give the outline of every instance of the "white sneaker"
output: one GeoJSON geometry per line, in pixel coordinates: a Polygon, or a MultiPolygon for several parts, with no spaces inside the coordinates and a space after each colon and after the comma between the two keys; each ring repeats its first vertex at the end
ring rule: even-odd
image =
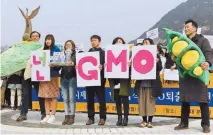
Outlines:
{"type": "Polygon", "coordinates": [[[55,115],[51,115],[47,122],[48,123],[50,124],[54,122],[55,120],[55,115]]]}
{"type": "Polygon", "coordinates": [[[46,115],[46,117],[41,120],[40,123],[45,124],[46,124],[49,119],[50,119],[50,115],[46,115]]]}

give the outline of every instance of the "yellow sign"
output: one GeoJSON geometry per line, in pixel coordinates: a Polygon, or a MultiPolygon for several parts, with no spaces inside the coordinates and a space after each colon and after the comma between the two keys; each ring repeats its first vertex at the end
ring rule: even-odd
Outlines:
{"type": "MultiPolygon", "coordinates": [[[[164,116],[180,116],[181,114],[181,106],[176,106],[160,105],[156,105],[155,110],[155,115],[164,116]]],[[[201,117],[201,113],[200,108],[199,106],[191,106],[190,109],[190,117],[201,117]]],[[[81,102],[77,102],[76,105],[76,112],[87,112],[87,103],[81,102]]],[[[139,114],[138,105],[139,104],[130,104],[129,109],[129,113],[132,114],[137,115],[139,114]]],[[[108,114],[109,113],[116,113],[116,108],[115,104],[111,103],[107,103],[106,105],[108,114]]],[[[57,110],[64,111],[64,103],[62,102],[58,102],[57,109],[57,110]]],[[[38,101],[34,101],[33,104],[33,109],[39,109],[39,103],[38,101]]],[[[99,104],[97,103],[95,103],[95,112],[99,112],[99,104]]],[[[213,107],[210,107],[210,118],[213,118],[213,107]]]]}
{"type": "MultiPolygon", "coordinates": [[[[161,79],[161,83],[162,81],[163,88],[179,88],[179,82],[172,81],[171,80],[169,84],[168,82],[164,80],[163,75],[163,74],[160,75],[161,79]]],[[[208,86],[208,88],[213,88],[213,73],[211,73],[210,76],[210,82],[208,86]]],[[[136,81],[134,80],[132,80],[131,83],[132,88],[134,88],[135,84],[136,81]]],[[[107,80],[105,87],[109,87],[109,83],[107,80]]]]}
{"type": "MultiPolygon", "coordinates": [[[[177,106],[171,105],[173,106],[163,105],[156,105],[155,110],[155,115],[166,116],[180,116],[181,110],[181,106],[177,106]]],[[[178,82],[174,82],[168,83],[167,82],[163,80],[163,75],[161,75],[161,77],[163,88],[178,88],[179,86],[178,82]]],[[[77,112],[87,112],[87,103],[85,102],[77,102],[76,104],[76,108],[77,112]]],[[[193,117],[200,117],[201,114],[199,106],[191,106],[191,111],[190,116],[193,117]]],[[[139,114],[138,105],[139,104],[130,104],[129,114],[139,114]]],[[[106,104],[107,108],[107,112],[110,113],[116,113],[116,107],[114,103],[108,103],[106,104]]],[[[62,102],[58,102],[57,109],[58,110],[64,111],[64,103],[62,102]]],[[[210,82],[208,86],[209,88],[213,88],[213,73],[211,73],[210,76],[210,82]]],[[[33,101],[33,109],[39,109],[39,105],[38,101],[33,101]]],[[[213,118],[213,107],[210,107],[210,118],[213,118]]],[[[95,111],[98,112],[99,112],[99,104],[96,103],[95,106],[95,111]]],[[[134,80],[133,79],[131,85],[134,89],[134,86],[136,81],[134,80]]],[[[106,84],[106,88],[109,87],[109,83],[107,80],[106,84]]]]}

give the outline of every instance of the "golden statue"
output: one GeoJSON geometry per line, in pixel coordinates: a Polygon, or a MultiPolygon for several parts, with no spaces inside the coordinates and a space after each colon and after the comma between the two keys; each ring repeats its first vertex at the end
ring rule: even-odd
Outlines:
{"type": "Polygon", "coordinates": [[[32,11],[32,12],[29,16],[28,14],[28,10],[26,7],[26,14],[24,14],[24,13],[19,7],[19,9],[21,13],[25,19],[26,23],[26,26],[25,31],[23,37],[26,37],[26,35],[30,35],[32,31],[32,26],[31,19],[32,19],[38,14],[40,7],[39,5],[39,7],[32,11]]]}

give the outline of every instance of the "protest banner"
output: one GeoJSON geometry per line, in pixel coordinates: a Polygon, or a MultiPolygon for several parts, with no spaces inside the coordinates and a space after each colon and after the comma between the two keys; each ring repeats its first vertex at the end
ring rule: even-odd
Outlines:
{"type": "Polygon", "coordinates": [[[129,68],[128,64],[129,58],[129,45],[110,45],[108,46],[107,46],[105,54],[106,55],[105,58],[106,65],[105,68],[105,78],[129,78],[129,68]]]}
{"type": "Polygon", "coordinates": [[[165,69],[164,72],[164,80],[178,81],[179,81],[179,77],[178,70],[165,69]]]}
{"type": "Polygon", "coordinates": [[[55,65],[60,66],[66,66],[67,62],[66,64],[65,56],[64,52],[54,52],[53,56],[50,57],[50,62],[55,65]]]}
{"type": "Polygon", "coordinates": [[[99,52],[87,52],[83,53],[78,53],[76,54],[77,72],[77,85],[78,87],[93,86],[100,86],[101,84],[100,76],[100,72],[98,68],[98,67],[100,64],[100,56],[99,52]]]}
{"type": "Polygon", "coordinates": [[[146,37],[151,39],[155,39],[159,37],[158,28],[156,28],[147,32],[146,33],[146,37]]]}
{"type": "Polygon", "coordinates": [[[143,40],[145,39],[137,39],[137,43],[143,43],[143,40]]]}
{"type": "Polygon", "coordinates": [[[157,46],[155,45],[150,45],[148,46],[134,46],[132,49],[132,64],[131,75],[131,79],[139,80],[143,80],[156,79],[156,64],[157,50],[157,46]]]}
{"type": "Polygon", "coordinates": [[[31,57],[31,62],[32,66],[31,71],[31,80],[34,81],[50,81],[50,69],[49,65],[50,59],[50,51],[48,50],[38,50],[40,51],[36,51],[32,52],[31,57]]]}
{"type": "Polygon", "coordinates": [[[76,44],[75,50],[77,53],[83,51],[84,51],[84,47],[83,44],[76,44]]]}

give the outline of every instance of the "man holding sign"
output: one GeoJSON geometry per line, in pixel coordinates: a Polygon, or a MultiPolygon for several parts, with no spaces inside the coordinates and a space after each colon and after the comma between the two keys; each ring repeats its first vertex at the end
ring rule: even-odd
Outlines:
{"type": "Polygon", "coordinates": [[[100,47],[101,37],[97,35],[93,35],[90,39],[91,40],[92,48],[86,53],[81,53],[77,54],[77,81],[77,85],[83,87],[81,86],[86,86],[87,94],[87,102],[88,116],[89,120],[87,121],[86,125],[89,125],[94,124],[94,118],[95,114],[94,105],[94,100],[95,94],[98,98],[100,107],[100,120],[98,124],[99,125],[103,125],[105,124],[106,116],[106,110],[105,91],[105,83],[106,81],[104,77],[104,73],[103,66],[105,62],[105,53],[100,47]],[[87,69],[87,72],[87,73],[83,70],[87,69]],[[100,73],[98,70],[99,67],[100,73]],[[82,84],[82,82],[86,83],[82,84]],[[86,67],[87,64],[87,68],[86,67]]]}
{"type": "MultiPolygon", "coordinates": [[[[189,122],[190,108],[190,102],[193,101],[199,103],[200,107],[201,115],[202,119],[201,124],[204,133],[209,133],[210,131],[210,121],[209,114],[210,116],[209,107],[209,102],[208,87],[201,81],[197,78],[187,75],[183,78],[180,77],[179,81],[180,97],[180,101],[182,102],[181,111],[181,123],[173,129],[178,130],[188,129],[189,122]]],[[[185,32],[188,38],[196,44],[201,50],[205,57],[206,61],[207,62],[204,62],[200,65],[203,71],[204,70],[208,70],[209,68],[213,63],[213,59],[211,47],[208,40],[202,35],[198,34],[197,35],[198,23],[191,19],[185,22],[185,32]]],[[[196,60],[196,58],[195,58],[191,60],[196,60]]],[[[173,56],[172,59],[174,58],[173,56]]]]}
{"type": "MultiPolygon", "coordinates": [[[[32,105],[32,87],[33,85],[35,89],[38,96],[39,86],[39,82],[32,82],[31,79],[31,66],[30,68],[31,61],[29,60],[24,71],[24,76],[22,82],[22,102],[21,113],[19,117],[18,117],[16,121],[20,122],[26,120],[27,118],[26,116],[28,112],[28,108],[30,104],[30,109],[32,105]]],[[[32,42],[39,42],[41,36],[39,32],[35,31],[33,31],[30,36],[32,42]]],[[[44,100],[43,98],[39,98],[39,102],[41,113],[41,118],[42,120],[45,116],[45,109],[44,100]]]]}

